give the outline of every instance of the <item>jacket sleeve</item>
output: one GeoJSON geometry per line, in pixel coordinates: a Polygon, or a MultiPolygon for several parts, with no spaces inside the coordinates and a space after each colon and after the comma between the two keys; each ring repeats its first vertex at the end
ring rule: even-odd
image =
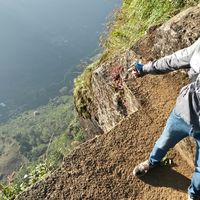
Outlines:
{"type": "Polygon", "coordinates": [[[172,54],[159,59],[152,62],[148,63],[143,66],[143,74],[162,74],[167,73],[175,70],[188,68],[191,66],[189,66],[191,58],[194,52],[197,48],[200,48],[200,37],[197,41],[190,46],[186,48],[180,50],[172,54]]]}

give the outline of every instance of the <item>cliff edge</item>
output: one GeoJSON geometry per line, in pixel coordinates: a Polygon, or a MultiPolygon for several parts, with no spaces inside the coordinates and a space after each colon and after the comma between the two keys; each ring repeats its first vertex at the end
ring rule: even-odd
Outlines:
{"type": "Polygon", "coordinates": [[[128,76],[126,67],[133,60],[138,57],[145,61],[172,53],[174,51],[192,44],[200,35],[200,7],[194,7],[186,10],[171,19],[161,26],[152,27],[143,38],[136,42],[129,50],[122,54],[117,55],[108,61],[102,63],[92,72],[91,79],[89,104],[84,109],[85,116],[80,113],[83,126],[91,132],[95,129],[94,134],[104,132],[83,144],[78,147],[73,153],[65,158],[62,165],[56,171],[21,194],[15,199],[20,200],[30,200],[35,199],[39,200],[72,199],[101,199],[146,200],[161,199],[165,200],[174,199],[186,199],[187,188],[190,183],[190,178],[192,174],[193,158],[193,142],[188,139],[179,144],[167,155],[173,160],[173,164],[169,166],[160,166],[156,168],[149,173],[142,179],[138,179],[132,176],[132,171],[134,166],[143,160],[147,159],[155,141],[159,136],[165,124],[167,118],[175,103],[176,98],[181,87],[188,83],[186,71],[180,72],[174,72],[166,75],[154,76],[149,75],[138,79],[132,79],[128,76]]]}

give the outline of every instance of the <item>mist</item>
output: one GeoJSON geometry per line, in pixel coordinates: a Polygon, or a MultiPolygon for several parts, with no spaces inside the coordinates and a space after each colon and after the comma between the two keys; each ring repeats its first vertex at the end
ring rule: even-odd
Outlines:
{"type": "MultiPolygon", "coordinates": [[[[114,9],[120,6],[120,0],[58,0],[0,0],[0,92],[0,101],[6,104],[6,109],[29,108],[45,103],[52,97],[58,94],[58,89],[66,85],[70,91],[73,84],[73,79],[76,75],[77,66],[83,60],[87,60],[96,54],[100,51],[99,44],[99,36],[104,31],[106,22],[108,18],[112,13],[114,9]]],[[[0,116],[2,111],[0,110],[0,116]]]]}

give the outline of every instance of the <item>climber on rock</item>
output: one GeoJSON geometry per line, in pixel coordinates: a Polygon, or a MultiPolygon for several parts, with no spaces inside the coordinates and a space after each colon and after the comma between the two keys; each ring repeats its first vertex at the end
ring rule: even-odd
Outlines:
{"type": "Polygon", "coordinates": [[[139,177],[144,175],[149,170],[153,167],[159,164],[169,150],[169,149],[173,147],[180,141],[188,136],[192,136],[195,140],[197,145],[195,161],[195,169],[192,177],[191,184],[188,189],[188,199],[190,200],[200,198],[200,38],[194,43],[188,47],[180,50],[170,55],[148,63],[144,65],[140,64],[137,64],[129,70],[136,77],[141,77],[147,74],[162,74],[176,70],[181,69],[185,69],[189,68],[189,72],[188,72],[191,83],[187,85],[182,88],[176,102],[176,105],[170,115],[166,123],[166,125],[160,137],[156,142],[152,151],[150,154],[149,159],[141,163],[135,167],[133,171],[133,175],[139,177]]]}

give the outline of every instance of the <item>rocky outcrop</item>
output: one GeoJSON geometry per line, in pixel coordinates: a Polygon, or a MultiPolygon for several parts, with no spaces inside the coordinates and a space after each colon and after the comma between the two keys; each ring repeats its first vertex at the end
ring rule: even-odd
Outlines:
{"type": "MultiPolygon", "coordinates": [[[[91,80],[92,100],[90,103],[94,105],[89,107],[88,112],[92,114],[87,119],[83,126],[86,126],[90,119],[105,132],[114,127],[121,119],[134,112],[139,108],[139,104],[132,91],[127,86],[126,82],[127,68],[134,59],[142,58],[143,62],[158,58],[190,45],[199,37],[200,33],[200,13],[199,15],[200,7],[190,8],[174,17],[159,27],[151,27],[143,38],[134,44],[131,49],[126,52],[122,55],[118,55],[114,58],[102,64],[93,72],[91,80]]],[[[91,127],[90,131],[92,131],[91,127]]]]}
{"type": "MultiPolygon", "coordinates": [[[[133,60],[139,58],[144,62],[170,54],[177,50],[191,45],[200,35],[200,6],[194,8],[190,8],[177,15],[161,26],[152,27],[148,30],[146,35],[133,45],[128,51],[121,55],[117,55],[112,59],[102,64],[93,72],[91,80],[91,88],[92,92],[91,103],[94,106],[88,106],[89,118],[84,119],[86,123],[82,123],[83,127],[88,127],[88,122],[93,122],[93,124],[104,132],[111,130],[114,126],[127,116],[133,113],[145,104],[144,99],[137,99],[135,94],[136,88],[131,89],[131,85],[135,83],[134,79],[130,79],[127,70],[128,67],[133,60]]],[[[183,81],[175,84],[178,86],[183,86],[183,81]]],[[[164,88],[157,98],[166,90],[164,88]]],[[[191,156],[187,156],[188,163],[191,156]]],[[[175,98],[171,97],[174,101],[175,105],[175,98]]],[[[189,145],[182,144],[182,146],[187,146],[189,145]]],[[[90,133],[93,130],[91,126],[90,133]]],[[[189,149],[181,147],[180,149],[189,149]]],[[[150,85],[154,85],[154,83],[150,83],[150,85]]],[[[190,144],[190,140],[186,142],[190,144]]],[[[185,83],[188,81],[185,78],[185,83]]],[[[184,155],[185,150],[182,150],[184,155]]],[[[143,87],[138,85],[137,87],[143,87]]]]}
{"type": "Polygon", "coordinates": [[[124,66],[127,65],[126,54],[123,58],[123,56],[119,59],[114,59],[111,61],[102,65],[93,72],[93,76],[91,81],[93,93],[93,100],[95,105],[96,111],[96,115],[98,119],[98,123],[104,132],[111,130],[119,121],[137,110],[139,106],[139,104],[132,92],[127,86],[123,80],[128,77],[126,77],[126,69],[124,69],[124,66]]]}

